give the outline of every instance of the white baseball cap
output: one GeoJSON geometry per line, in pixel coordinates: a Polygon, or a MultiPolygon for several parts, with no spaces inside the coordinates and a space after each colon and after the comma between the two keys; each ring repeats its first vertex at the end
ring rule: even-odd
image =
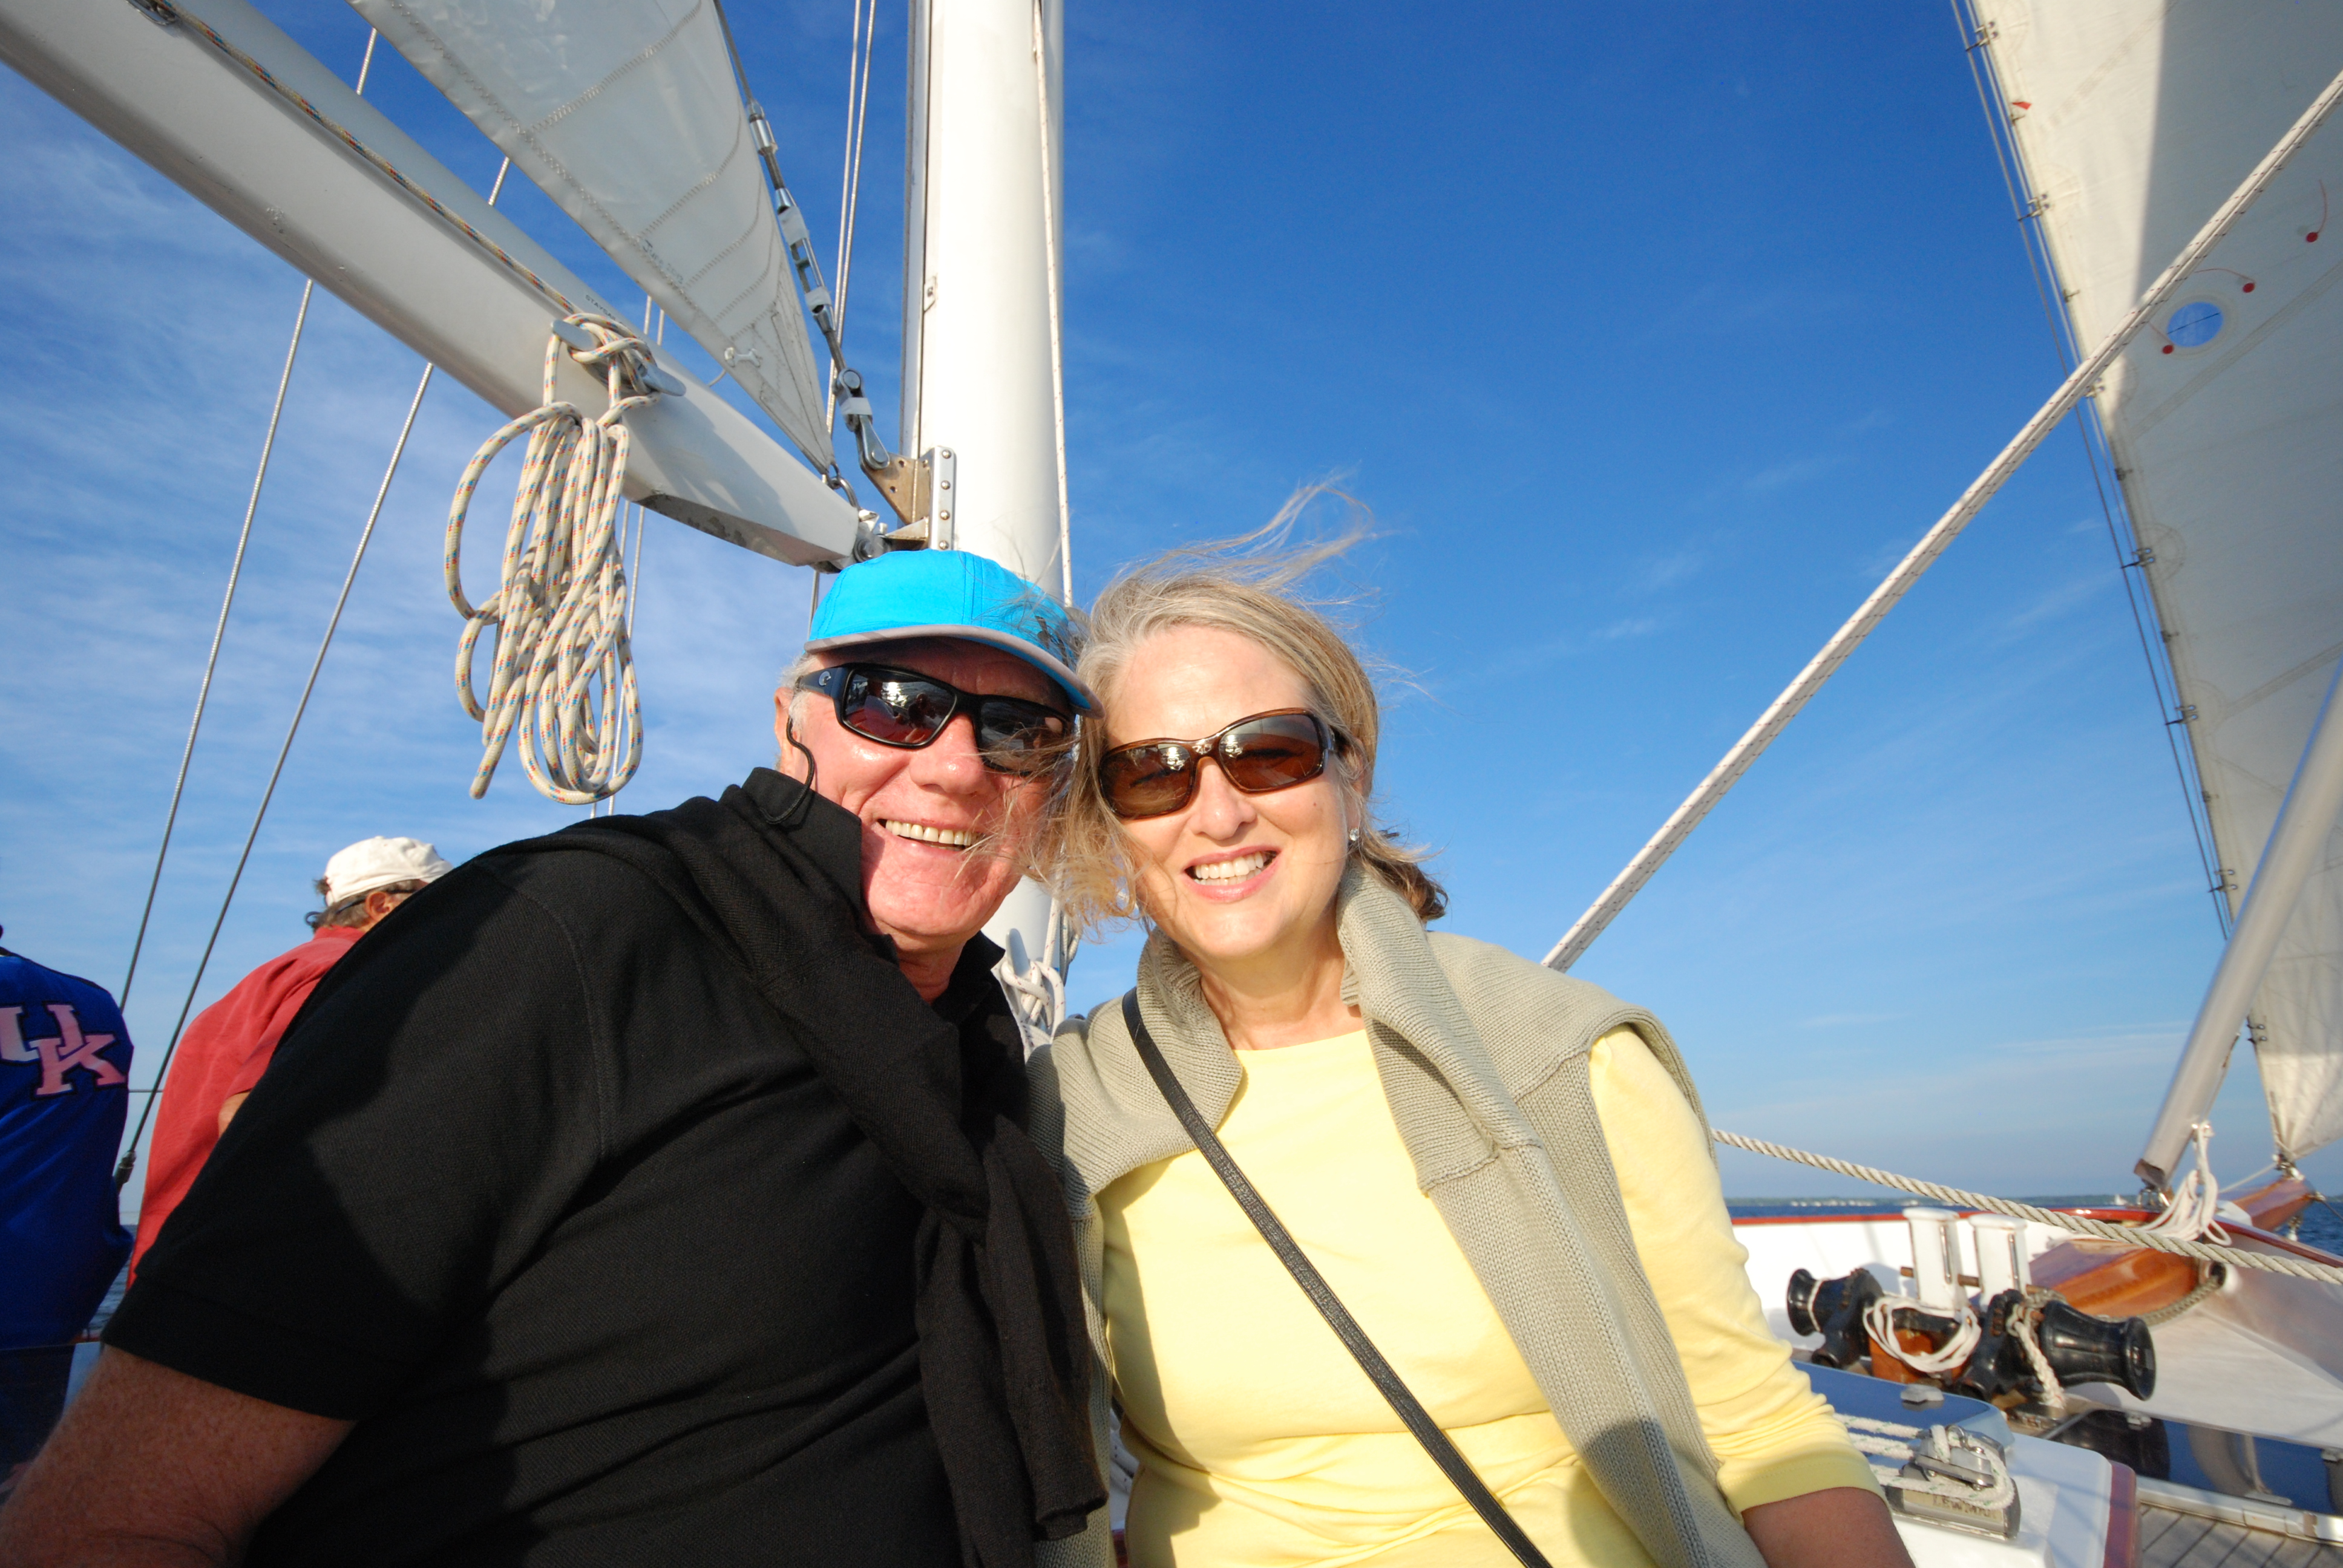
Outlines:
{"type": "Polygon", "coordinates": [[[433,845],[409,838],[373,837],[350,845],[333,855],[325,868],[326,900],[329,909],[376,890],[410,880],[433,881],[453,869],[452,864],[439,855],[433,845]]]}

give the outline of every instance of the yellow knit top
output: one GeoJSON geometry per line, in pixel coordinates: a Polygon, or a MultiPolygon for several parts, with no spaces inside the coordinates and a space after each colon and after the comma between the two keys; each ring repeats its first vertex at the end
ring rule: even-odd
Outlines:
{"type": "MultiPolygon", "coordinates": [[[[1398,1421],[1204,1162],[1193,1151],[1131,1171],[1102,1192],[1107,1330],[1124,1443],[1140,1462],[1125,1536],[1133,1568],[1247,1568],[1370,1563],[1378,1568],[1503,1568],[1513,1561],[1398,1421]]],[[[1647,1568],[1652,1560],[1597,1491],[1432,1201],[1418,1190],[1363,1031],[1309,1044],[1240,1054],[1245,1079],[1219,1135],[1378,1347],[1555,1567],[1647,1568]]],[[[1632,1030],[1620,1028],[1594,1045],[1590,1081],[1639,1253],[1680,1353],[1727,1501],[1737,1510],[1835,1486],[1876,1489],[1868,1467],[1763,1320],[1699,1123],[1675,1084],[1632,1030]]]]}

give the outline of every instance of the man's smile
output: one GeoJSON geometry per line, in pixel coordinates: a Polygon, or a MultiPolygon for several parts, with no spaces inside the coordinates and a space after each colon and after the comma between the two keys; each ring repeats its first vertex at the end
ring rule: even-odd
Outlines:
{"type": "Polygon", "coordinates": [[[979,835],[971,829],[949,828],[900,819],[882,818],[877,820],[881,829],[896,837],[956,849],[965,849],[975,845],[979,835]]]}

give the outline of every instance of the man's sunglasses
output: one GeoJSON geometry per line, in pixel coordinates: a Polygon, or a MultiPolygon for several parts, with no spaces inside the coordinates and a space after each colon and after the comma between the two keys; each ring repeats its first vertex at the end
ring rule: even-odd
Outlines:
{"type": "Polygon", "coordinates": [[[840,725],[857,736],[893,749],[918,749],[932,744],[959,712],[970,712],[979,749],[988,768],[1001,772],[1031,773],[1045,770],[1061,758],[1072,725],[1069,714],[1045,705],[1008,697],[965,692],[940,679],[910,670],[871,664],[848,664],[818,670],[799,679],[798,689],[830,697],[840,725]]]}
{"type": "Polygon", "coordinates": [[[1215,760],[1232,787],[1248,793],[1268,793],[1304,783],[1322,773],[1329,753],[1342,744],[1340,735],[1305,709],[1287,709],[1251,716],[1234,722],[1215,735],[1193,741],[1155,738],[1106,752],[1099,766],[1099,781],[1104,799],[1116,815],[1126,819],[1151,818],[1184,809],[1194,799],[1205,759],[1215,760]]]}

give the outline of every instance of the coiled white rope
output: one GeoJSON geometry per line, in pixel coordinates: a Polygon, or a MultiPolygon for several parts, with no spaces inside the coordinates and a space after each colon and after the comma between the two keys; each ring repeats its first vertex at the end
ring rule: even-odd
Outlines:
{"type": "Polygon", "coordinates": [[[2212,1246],[2135,1226],[2125,1226],[1919,1180],[1718,1130],[1712,1130],[1712,1139],[1723,1144],[1926,1197],[1946,1205],[1996,1213],[2070,1232],[2254,1271],[2283,1274],[2330,1284],[2343,1284],[2343,1268],[2224,1246],[2212,1246]]]}
{"type": "Polygon", "coordinates": [[[1864,1322],[1872,1342],[1915,1371],[1933,1375],[1954,1372],[1965,1365],[1983,1333],[1974,1311],[1965,1302],[1958,1304],[1955,1312],[1959,1326],[1944,1346],[1934,1350],[1913,1350],[1902,1345],[1896,1333],[1892,1316],[1897,1309],[1931,1311],[1910,1297],[1882,1295],[1865,1309],[1864,1322]]]}
{"type": "Polygon", "coordinates": [[[581,311],[564,319],[593,337],[593,348],[572,348],[558,330],[548,337],[541,407],[508,423],[486,441],[465,469],[451,503],[445,548],[446,583],[451,602],[466,621],[454,668],[458,694],[467,714],[482,724],[483,754],[469,790],[474,799],[484,796],[514,729],[520,729],[522,765],[538,791],[567,805],[587,804],[613,796],[630,779],[641,759],[641,720],[628,627],[628,583],[618,528],[629,436],[624,415],[658,396],[644,387],[649,347],[624,323],[581,311]],[[465,595],[459,573],[463,531],[472,496],[485,470],[505,447],[526,432],[530,437],[508,527],[497,590],[475,608],[465,595]],[[609,407],[594,419],[555,397],[557,367],[563,353],[605,376],[609,407]],[[489,626],[497,627],[496,654],[485,702],[474,693],[471,668],[478,639],[489,626]]]}

